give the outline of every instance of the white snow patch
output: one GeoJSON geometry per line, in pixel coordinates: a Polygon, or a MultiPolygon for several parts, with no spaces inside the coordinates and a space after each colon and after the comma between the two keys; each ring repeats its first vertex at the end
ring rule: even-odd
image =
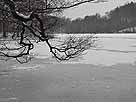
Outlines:
{"type": "Polygon", "coordinates": [[[0,102],[7,102],[14,101],[18,101],[20,99],[16,97],[11,97],[9,98],[4,98],[0,99],[0,102]]]}
{"type": "Polygon", "coordinates": [[[36,69],[40,68],[40,65],[36,65],[32,66],[13,66],[13,69],[17,69],[26,70],[36,69]]]}

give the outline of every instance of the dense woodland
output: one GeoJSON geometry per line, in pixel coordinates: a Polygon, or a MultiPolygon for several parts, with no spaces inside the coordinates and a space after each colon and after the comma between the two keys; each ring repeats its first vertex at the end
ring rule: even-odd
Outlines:
{"type": "MultiPolygon", "coordinates": [[[[57,24],[53,28],[48,30],[49,34],[50,32],[53,33],[115,33],[119,32],[124,29],[136,26],[136,3],[132,2],[127,4],[126,4],[123,6],[118,7],[113,10],[109,12],[107,12],[105,16],[101,16],[100,14],[93,15],[84,17],[83,19],[79,18],[72,20],[68,18],[63,17],[63,18],[56,17],[57,21],[57,24]]],[[[14,29],[15,25],[9,23],[11,22],[7,18],[3,18],[3,12],[0,11],[0,32],[4,31],[7,32],[12,32],[14,29]]],[[[129,30],[124,32],[136,32],[136,30],[134,29],[130,31],[129,30]]],[[[47,20],[54,23],[54,22],[53,20],[52,22],[52,17],[48,17],[48,19],[51,19],[51,20],[47,20]]],[[[0,6],[2,6],[1,4],[0,6]]],[[[46,17],[45,19],[47,19],[46,17]]],[[[56,21],[55,22],[56,24],[56,21]]]]}
{"type": "MultiPolygon", "coordinates": [[[[115,9],[109,12],[107,12],[105,16],[101,16],[100,14],[93,15],[84,17],[83,19],[79,18],[71,21],[71,20],[66,19],[66,24],[67,25],[63,26],[63,31],[66,33],[115,33],[119,32],[119,31],[127,28],[134,27],[136,26],[136,3],[130,2],[132,3],[125,4],[124,6],[118,7],[115,9]]],[[[136,32],[136,30],[134,29],[130,31],[129,30],[125,32],[128,32],[126,33],[131,32],[136,32]]]]}

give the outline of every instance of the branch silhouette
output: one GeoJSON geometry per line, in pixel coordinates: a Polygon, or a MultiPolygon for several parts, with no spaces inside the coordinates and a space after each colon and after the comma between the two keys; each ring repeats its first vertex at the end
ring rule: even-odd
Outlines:
{"type": "Polygon", "coordinates": [[[47,31],[57,25],[57,19],[51,15],[57,12],[62,12],[62,10],[80,5],[84,3],[93,1],[95,0],[75,0],[71,2],[70,1],[60,0],[47,0],[43,1],[41,0],[41,6],[44,2],[44,7],[43,5],[42,8],[37,8],[39,7],[33,8],[36,6],[30,5],[29,4],[29,8],[26,10],[18,11],[21,9],[26,9],[25,7],[19,8],[18,3],[12,0],[3,0],[5,6],[1,8],[0,8],[2,11],[7,13],[7,15],[10,15],[8,19],[10,18],[12,22],[15,26],[15,31],[11,33],[10,34],[7,38],[1,38],[0,43],[0,53],[1,59],[8,60],[12,58],[15,58],[18,62],[23,63],[25,63],[29,61],[33,58],[33,53],[32,55],[31,51],[34,47],[34,43],[45,42],[48,46],[52,54],[57,60],[62,61],[77,57],[83,54],[83,52],[94,46],[95,38],[93,35],[80,37],[69,36],[68,38],[64,40],[58,45],[52,45],[52,38],[54,38],[54,37],[53,33],[49,34],[45,31],[47,31]],[[50,18],[53,17],[55,22],[51,21],[50,23],[49,19],[45,19],[46,17],[50,18]],[[29,10],[31,6],[34,6],[31,8],[33,9],[29,10]],[[5,7],[6,6],[7,10],[5,7]]]}

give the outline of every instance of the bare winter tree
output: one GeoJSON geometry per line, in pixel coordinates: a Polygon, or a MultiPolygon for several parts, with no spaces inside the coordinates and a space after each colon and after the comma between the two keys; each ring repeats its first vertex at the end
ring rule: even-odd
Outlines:
{"type": "Polygon", "coordinates": [[[52,39],[54,36],[53,35],[49,35],[48,31],[58,24],[56,17],[56,16],[60,14],[65,9],[66,9],[77,6],[81,4],[89,2],[99,1],[102,2],[99,0],[0,0],[0,8],[1,14],[4,19],[5,20],[10,22],[10,28],[12,28],[11,33],[9,29],[8,37],[0,39],[0,58],[3,59],[7,60],[13,58],[14,58],[21,63],[28,62],[32,57],[31,51],[34,47],[34,43],[42,42],[46,42],[48,46],[50,51],[55,58],[60,61],[67,60],[74,58],[80,55],[86,50],[94,46],[94,40],[93,36],[81,37],[72,37],[74,36],[69,37],[58,45],[54,45],[51,43],[52,39]]]}

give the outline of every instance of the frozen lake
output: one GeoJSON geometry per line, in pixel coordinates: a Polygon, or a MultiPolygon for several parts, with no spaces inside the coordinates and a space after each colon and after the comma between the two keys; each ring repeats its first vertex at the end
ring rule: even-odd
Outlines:
{"type": "MultiPolygon", "coordinates": [[[[131,63],[131,64],[135,63],[136,57],[136,34],[99,34],[95,35],[98,37],[96,44],[97,44],[96,48],[91,48],[86,55],[83,56],[83,59],[77,60],[79,61],[75,63],[82,63],[98,65],[113,65],[119,63],[131,63]]],[[[37,45],[36,46],[36,50],[35,48],[34,53],[36,53],[39,55],[36,57],[40,58],[44,58],[51,57],[51,56],[47,47],[45,44],[41,43],[37,45]]],[[[64,34],[62,35],[58,35],[61,36],[65,37],[68,35],[64,34]]],[[[74,62],[73,60],[72,63],[74,62]]],[[[88,35],[87,33],[86,35],[88,35]]],[[[77,36],[79,36],[78,34],[77,36]]]]}
{"type": "Polygon", "coordinates": [[[38,54],[36,59],[34,59],[28,63],[24,64],[20,64],[12,60],[8,62],[2,61],[0,63],[0,102],[136,102],[136,62],[135,64],[136,58],[136,35],[131,34],[129,35],[97,35],[98,37],[97,47],[89,50],[87,54],[82,59],[67,63],[62,63],[56,62],[52,59],[50,54],[46,45],[42,43],[36,45],[36,49],[33,50],[33,52],[38,54]],[[74,62],[79,64],[70,64],[74,62]]]}

